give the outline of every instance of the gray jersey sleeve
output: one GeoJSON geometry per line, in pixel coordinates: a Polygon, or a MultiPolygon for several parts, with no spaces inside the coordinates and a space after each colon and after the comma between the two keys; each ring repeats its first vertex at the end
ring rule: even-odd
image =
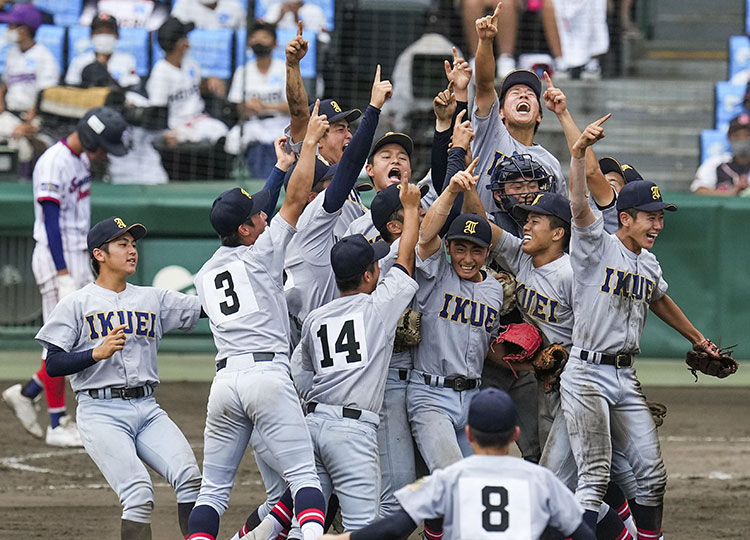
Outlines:
{"type": "Polygon", "coordinates": [[[546,478],[546,487],[548,491],[548,497],[546,503],[549,513],[549,526],[562,533],[565,538],[569,537],[580,525],[583,519],[583,509],[576,500],[573,493],[549,470],[543,469],[546,478]]]}
{"type": "Polygon", "coordinates": [[[596,216],[596,220],[590,225],[586,227],[580,227],[573,222],[571,225],[571,237],[570,248],[571,264],[576,275],[576,279],[587,281],[587,278],[598,277],[596,273],[597,267],[595,263],[601,260],[604,249],[604,242],[608,240],[608,236],[604,230],[604,221],[600,212],[592,210],[596,216]]]}
{"type": "Polygon", "coordinates": [[[411,303],[418,288],[417,282],[400,267],[391,267],[386,276],[378,285],[372,294],[373,306],[383,319],[383,325],[387,332],[394,331],[403,312],[411,303]]]}
{"type": "Polygon", "coordinates": [[[200,298],[196,295],[186,295],[175,291],[167,290],[159,290],[158,293],[161,309],[159,313],[163,334],[175,329],[191,330],[195,327],[200,315],[201,307],[200,298]]]}
{"type": "Polygon", "coordinates": [[[503,268],[507,268],[516,275],[519,272],[521,257],[523,253],[522,248],[522,239],[507,233],[503,232],[497,244],[493,249],[492,256],[503,268]]]}
{"type": "Polygon", "coordinates": [[[419,523],[424,520],[442,517],[446,515],[446,506],[452,500],[450,496],[450,486],[445,485],[449,476],[444,470],[439,469],[432,474],[402,488],[395,492],[395,496],[402,507],[415,523],[419,523]]]}
{"type": "MultiPolygon", "coordinates": [[[[44,347],[54,345],[62,349],[67,352],[71,351],[78,340],[81,333],[82,323],[81,311],[78,305],[80,294],[74,293],[63,298],[58,302],[50,316],[38,333],[34,338],[44,347]]],[[[99,343],[92,343],[92,348],[99,343]]]]}
{"type": "Polygon", "coordinates": [[[312,360],[309,355],[309,348],[304,347],[300,344],[294,350],[290,359],[292,376],[296,388],[299,395],[305,402],[311,388],[314,374],[312,360]]]}
{"type": "Polygon", "coordinates": [[[293,235],[297,232],[295,228],[285,221],[280,214],[276,214],[265,231],[260,234],[256,241],[249,249],[257,256],[256,261],[264,265],[271,278],[277,283],[283,283],[283,270],[286,251],[287,246],[293,235]]]}

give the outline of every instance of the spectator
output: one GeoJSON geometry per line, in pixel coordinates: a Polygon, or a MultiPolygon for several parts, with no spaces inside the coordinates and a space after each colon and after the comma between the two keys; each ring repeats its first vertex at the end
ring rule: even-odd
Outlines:
{"type": "Polygon", "coordinates": [[[81,75],[85,67],[95,62],[99,63],[106,67],[107,71],[120,87],[125,88],[135,86],[140,83],[140,78],[136,72],[136,60],[133,54],[116,52],[115,48],[119,37],[117,20],[112,16],[106,13],[101,13],[94,18],[91,24],[91,40],[94,50],[76,56],[70,63],[65,78],[65,84],[72,86],[81,86],[82,79],[81,75]]]}
{"type": "MultiPolygon", "coordinates": [[[[496,45],[500,53],[497,59],[497,76],[502,79],[509,73],[517,68],[515,57],[520,0],[511,0],[503,3],[503,7],[498,24],[499,30],[496,45]]],[[[561,0],[556,3],[551,0],[540,0],[536,3],[541,3],[542,22],[548,46],[555,62],[554,70],[558,78],[566,77],[568,73],[555,15],[555,7],[561,0]]],[[[466,40],[470,51],[476,51],[478,41],[474,26],[475,20],[493,11],[498,2],[494,0],[462,0],[462,15],[466,40]]]]}
{"type": "Polygon", "coordinates": [[[120,28],[126,28],[138,27],[145,28],[151,31],[156,31],[169,16],[169,7],[172,2],[165,1],[143,0],[85,0],[79,21],[82,26],[89,26],[98,13],[107,13],[117,18],[120,28]]]}
{"type": "Polygon", "coordinates": [[[172,145],[181,142],[196,142],[206,140],[214,143],[227,134],[228,128],[224,123],[205,114],[205,104],[201,95],[202,90],[218,96],[225,96],[224,82],[215,77],[202,80],[200,66],[188,56],[189,42],[187,35],[195,26],[191,23],[186,24],[171,16],[158,30],[157,39],[166,56],[156,63],[152,70],[146,89],[152,106],[166,106],[168,110],[168,125],[170,132],[164,135],[167,142],[172,145]]]}
{"type": "Polygon", "coordinates": [[[5,34],[6,42],[13,44],[7,54],[5,71],[0,86],[0,139],[6,139],[11,147],[17,149],[19,153],[20,173],[26,177],[30,177],[34,161],[52,141],[39,134],[40,119],[36,117],[36,104],[39,93],[46,88],[57,85],[60,75],[58,63],[47,48],[34,40],[35,34],[42,22],[42,15],[32,4],[15,4],[11,10],[0,14],[0,22],[8,23],[9,27],[5,34]]]}
{"type": "Polygon", "coordinates": [[[692,192],[702,195],[727,196],[736,196],[743,192],[748,186],[748,173],[750,173],[750,115],[743,113],[731,120],[729,127],[729,139],[731,147],[731,153],[724,153],[707,160],[698,168],[695,178],[690,187],[692,192]]]}
{"type": "Polygon", "coordinates": [[[601,78],[601,70],[598,57],[606,53],[609,47],[609,32],[607,24],[607,0],[555,0],[555,14],[557,22],[557,26],[560,30],[560,40],[564,62],[572,70],[581,67],[580,74],[581,79],[595,80],[601,78]]]}
{"type": "Polygon", "coordinates": [[[317,34],[318,40],[323,43],[327,43],[330,39],[328,25],[326,15],[321,7],[302,0],[284,0],[270,5],[266,13],[262,18],[266,22],[276,25],[279,29],[292,30],[297,29],[297,21],[302,21],[305,29],[309,30],[317,34]]]}
{"type": "Polygon", "coordinates": [[[246,25],[246,13],[241,3],[236,0],[176,0],[171,15],[179,19],[184,23],[194,23],[197,28],[209,29],[230,28],[235,30],[246,25]]]}
{"type": "Polygon", "coordinates": [[[239,154],[243,148],[247,148],[247,160],[251,175],[256,178],[266,178],[272,169],[276,160],[276,154],[273,143],[274,139],[282,133],[290,120],[285,88],[286,80],[285,61],[272,58],[271,54],[277,44],[275,27],[268,23],[258,21],[251,29],[247,39],[247,46],[255,57],[235,71],[228,97],[229,101],[237,105],[240,118],[245,119],[244,123],[233,126],[227,138],[227,149],[229,153],[239,154]]]}

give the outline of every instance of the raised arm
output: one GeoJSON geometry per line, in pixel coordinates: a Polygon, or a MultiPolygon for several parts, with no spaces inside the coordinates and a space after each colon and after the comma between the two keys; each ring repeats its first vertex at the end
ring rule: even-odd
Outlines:
{"type": "Polygon", "coordinates": [[[503,2],[498,2],[493,14],[476,20],[475,25],[478,37],[478,43],[475,58],[476,92],[475,100],[478,110],[478,116],[486,116],[497,98],[495,87],[495,74],[494,39],[498,32],[498,21],[503,2]]]}
{"type": "Polygon", "coordinates": [[[306,204],[314,178],[315,162],[318,143],[325,133],[329,126],[326,115],[318,115],[320,101],[317,100],[311,115],[297,165],[292,173],[287,187],[286,196],[279,212],[285,221],[291,225],[295,226],[306,204]]]}
{"type": "Polygon", "coordinates": [[[497,246],[498,243],[503,233],[503,229],[491,221],[486,214],[486,210],[479,196],[475,185],[465,193],[462,211],[465,213],[475,213],[481,216],[485,216],[488,220],[492,231],[492,246],[497,246]]]}
{"type": "Polygon", "coordinates": [[[302,36],[303,25],[302,21],[298,21],[298,33],[287,45],[286,50],[286,92],[291,122],[291,143],[298,142],[304,139],[310,115],[308,104],[308,97],[302,79],[300,68],[300,62],[307,52],[308,48],[308,43],[302,36]]]}
{"type": "Polygon", "coordinates": [[[587,149],[605,136],[603,124],[611,117],[611,113],[588,125],[588,126],[571,148],[570,185],[570,201],[572,214],[576,225],[585,227],[595,222],[595,217],[587,201],[585,174],[585,156],[587,149]]]}
{"type": "Polygon", "coordinates": [[[460,171],[452,177],[450,183],[427,212],[420,227],[418,249],[419,256],[423,261],[433,255],[440,247],[441,241],[439,233],[445,223],[455,199],[461,193],[467,192],[478,180],[478,176],[472,175],[479,159],[475,159],[464,171],[460,171]]]}
{"type": "Polygon", "coordinates": [[[404,268],[412,275],[415,261],[415,249],[419,234],[419,209],[421,205],[421,193],[419,188],[414,184],[409,183],[407,178],[401,180],[399,198],[402,204],[404,217],[402,233],[400,237],[398,253],[396,263],[400,265],[404,268]]]}
{"type": "Polygon", "coordinates": [[[277,160],[275,165],[267,179],[263,189],[268,190],[271,194],[267,207],[264,210],[268,216],[272,216],[275,211],[283,182],[286,172],[294,162],[295,158],[294,153],[286,153],[285,146],[288,137],[281,136],[274,141],[274,148],[277,160]]]}
{"type": "MultiPolygon", "coordinates": [[[[547,109],[555,113],[563,129],[569,149],[572,153],[572,147],[580,136],[581,132],[567,108],[566,97],[560,88],[555,87],[547,72],[544,72],[544,78],[547,88],[543,95],[543,99],[547,109]]],[[[615,197],[614,191],[601,171],[593,148],[585,153],[585,173],[587,186],[598,206],[603,207],[609,206],[613,201],[615,197]]]]}

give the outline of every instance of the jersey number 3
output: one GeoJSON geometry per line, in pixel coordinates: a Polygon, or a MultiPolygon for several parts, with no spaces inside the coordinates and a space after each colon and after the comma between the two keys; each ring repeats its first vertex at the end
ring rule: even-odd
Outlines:
{"type": "Polygon", "coordinates": [[[364,321],[362,312],[357,312],[340,317],[333,317],[323,320],[316,333],[314,347],[320,370],[335,371],[361,367],[362,362],[367,360],[368,354],[364,328],[364,321]]]}
{"type": "Polygon", "coordinates": [[[201,282],[201,289],[202,303],[213,324],[222,324],[245,315],[258,311],[258,305],[253,289],[242,261],[235,261],[203,276],[201,282]]]}

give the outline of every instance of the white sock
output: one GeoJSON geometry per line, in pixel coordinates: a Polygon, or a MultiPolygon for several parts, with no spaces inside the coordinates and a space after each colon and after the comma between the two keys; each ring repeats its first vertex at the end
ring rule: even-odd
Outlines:
{"type": "Polygon", "coordinates": [[[324,532],[322,527],[319,523],[313,522],[306,522],[301,528],[302,535],[304,540],[316,540],[322,536],[324,532]]]}
{"type": "MultiPolygon", "coordinates": [[[[269,516],[262,521],[260,525],[240,538],[242,540],[274,540],[282,530],[282,525],[275,519],[269,516]]],[[[231,540],[235,540],[233,537],[231,540]]]]}
{"type": "Polygon", "coordinates": [[[634,539],[637,538],[637,529],[631,513],[631,515],[626,519],[623,522],[628,531],[634,539]]]}

